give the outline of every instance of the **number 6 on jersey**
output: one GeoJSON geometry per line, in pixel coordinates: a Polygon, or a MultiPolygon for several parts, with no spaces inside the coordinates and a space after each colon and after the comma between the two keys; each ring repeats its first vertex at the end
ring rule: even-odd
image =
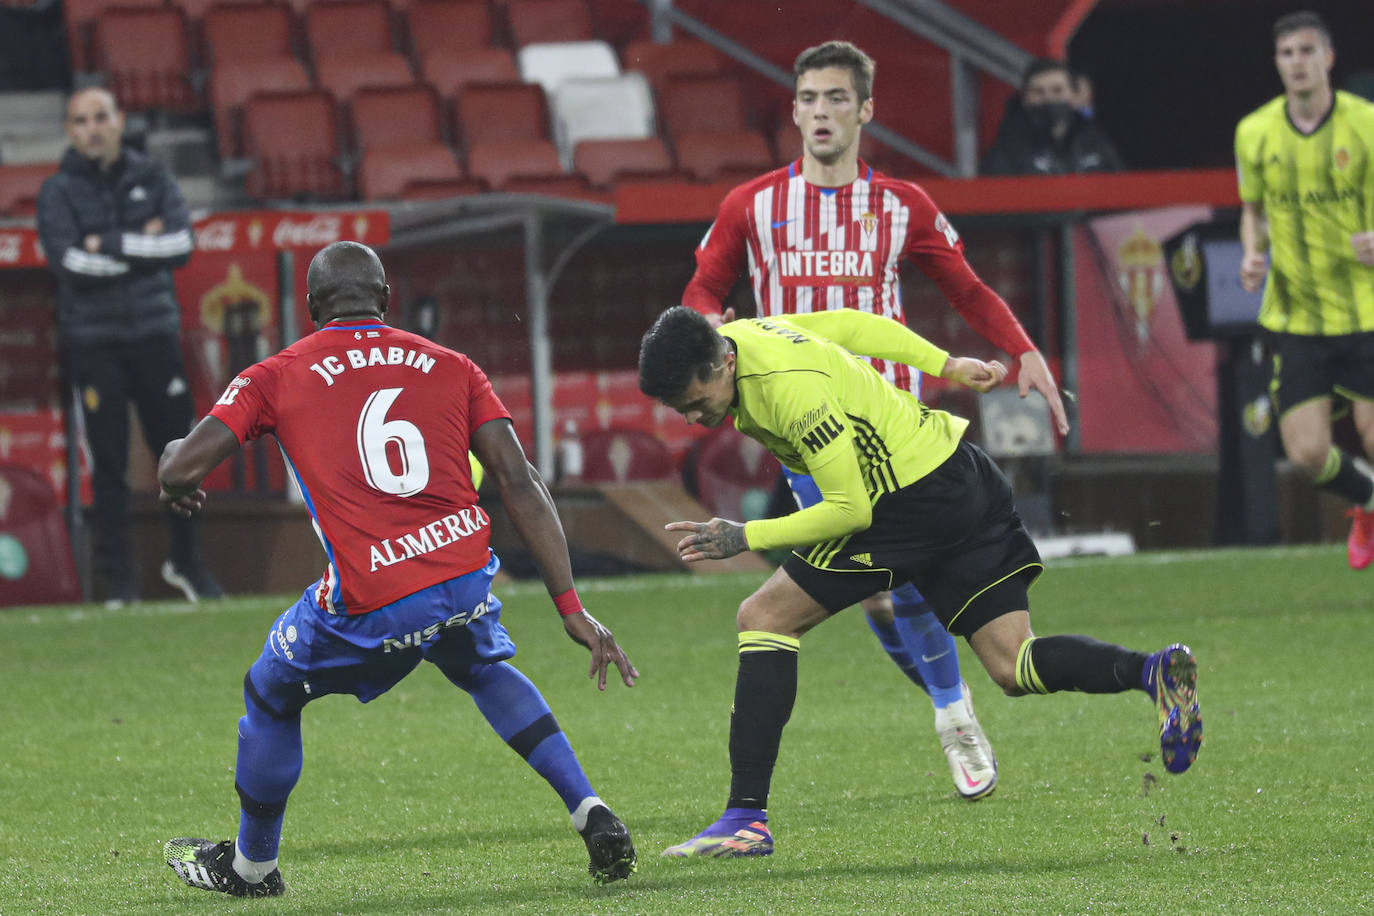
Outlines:
{"type": "Polygon", "coordinates": [[[400,419],[387,420],[385,416],[404,388],[385,388],[373,392],[364,404],[358,421],[357,434],[358,449],[367,483],[375,489],[395,496],[408,497],[421,492],[429,482],[430,471],[423,435],[413,423],[400,419]],[[401,474],[394,473],[388,457],[388,446],[394,442],[399,454],[401,474]]]}

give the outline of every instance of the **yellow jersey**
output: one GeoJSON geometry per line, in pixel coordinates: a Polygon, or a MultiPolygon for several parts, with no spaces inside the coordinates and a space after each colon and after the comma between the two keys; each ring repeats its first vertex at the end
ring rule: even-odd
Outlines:
{"type": "Polygon", "coordinates": [[[1374,331],[1374,267],[1357,262],[1351,244],[1351,235],[1374,229],[1374,105],[1347,92],[1337,91],[1327,118],[1311,134],[1301,134],[1288,118],[1285,96],[1279,96],[1244,118],[1236,129],[1235,147],[1240,194],[1243,202],[1263,204],[1268,226],[1271,262],[1258,323],[1274,332],[1329,336],[1374,331]]]}
{"type": "Polygon", "coordinates": [[[940,466],[955,450],[968,421],[922,404],[915,395],[888,384],[864,357],[895,360],[939,376],[949,355],[892,319],[848,309],[735,321],[721,326],[720,333],[734,343],[736,355],[736,399],[729,412],[738,430],[760,442],[789,469],[814,477],[823,501],[783,518],[748,521],[745,533],[751,550],[816,544],[867,527],[873,503],[882,495],[910,485],[940,466]]]}

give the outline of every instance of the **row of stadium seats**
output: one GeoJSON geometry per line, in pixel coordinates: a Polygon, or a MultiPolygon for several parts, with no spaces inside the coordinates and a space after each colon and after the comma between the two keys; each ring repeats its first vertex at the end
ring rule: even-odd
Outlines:
{"type": "MultiPolygon", "coordinates": [[[[512,47],[543,41],[605,40],[617,47],[647,35],[648,14],[644,6],[634,0],[493,0],[461,0],[460,5],[469,8],[463,31],[431,32],[432,37],[459,49],[496,44],[512,47]]],[[[96,25],[105,13],[115,10],[175,10],[190,27],[196,47],[205,47],[201,35],[202,23],[216,6],[237,5],[261,5],[265,0],[65,0],[64,5],[73,68],[93,71],[100,39],[96,25]]],[[[295,16],[307,17],[309,8],[331,0],[291,0],[283,5],[295,16]]],[[[388,9],[401,16],[407,15],[422,4],[412,0],[388,0],[388,9]]]]}
{"type": "MultiPolygon", "coordinates": [[[[424,198],[475,193],[491,189],[585,196],[624,181],[671,178],[710,181],[756,175],[779,162],[762,133],[745,129],[670,134],[670,141],[648,130],[638,137],[577,139],[565,160],[550,135],[544,94],[537,84],[476,84],[460,92],[453,106],[455,129],[447,128],[442,101],[430,86],[362,88],[342,110],[326,92],[310,89],[255,94],[245,106],[243,120],[244,152],[252,162],[247,188],[255,197],[350,197],[349,166],[354,166],[358,194],[367,199],[424,198]],[[461,144],[450,143],[449,136],[462,136],[461,144]]],[[[783,160],[791,157],[790,146],[779,146],[783,160]]]]}
{"type": "Polygon", "coordinates": [[[56,163],[41,163],[37,164],[0,165],[0,218],[14,218],[34,216],[39,191],[44,180],[56,171],[56,163]]]}

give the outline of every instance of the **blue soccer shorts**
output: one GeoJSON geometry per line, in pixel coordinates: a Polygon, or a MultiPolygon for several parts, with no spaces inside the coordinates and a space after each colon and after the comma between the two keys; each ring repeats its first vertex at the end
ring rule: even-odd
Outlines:
{"type": "Polygon", "coordinates": [[[298,602],[284,612],[271,627],[262,653],[249,670],[244,685],[258,704],[283,717],[294,715],[311,700],[334,693],[352,694],[365,704],[386,692],[426,659],[448,671],[465,672],[476,666],[513,658],[517,649],[500,620],[501,603],[490,591],[490,584],[501,564],[493,552],[486,567],[422,590],[369,613],[354,616],[334,615],[318,607],[313,598],[318,582],[307,588],[298,602]]]}

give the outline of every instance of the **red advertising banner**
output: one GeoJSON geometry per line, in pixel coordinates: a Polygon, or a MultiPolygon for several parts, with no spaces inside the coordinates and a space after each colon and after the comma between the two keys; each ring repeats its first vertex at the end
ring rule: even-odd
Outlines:
{"type": "MultiPolygon", "coordinates": [[[[291,211],[251,211],[214,213],[194,220],[197,250],[204,252],[237,253],[294,249],[316,249],[340,240],[356,240],[375,247],[387,244],[390,236],[390,217],[386,210],[291,211]]],[[[46,267],[47,261],[35,228],[21,226],[0,228],[0,269],[46,267]]]]}
{"type": "Polygon", "coordinates": [[[1211,218],[1212,209],[1205,206],[1183,206],[1133,212],[1094,219],[1075,230],[1075,248],[1079,376],[1077,402],[1083,453],[1211,453],[1217,449],[1216,358],[1213,344],[1188,342],[1163,257],[1161,241],[1188,225],[1211,218]]]}

